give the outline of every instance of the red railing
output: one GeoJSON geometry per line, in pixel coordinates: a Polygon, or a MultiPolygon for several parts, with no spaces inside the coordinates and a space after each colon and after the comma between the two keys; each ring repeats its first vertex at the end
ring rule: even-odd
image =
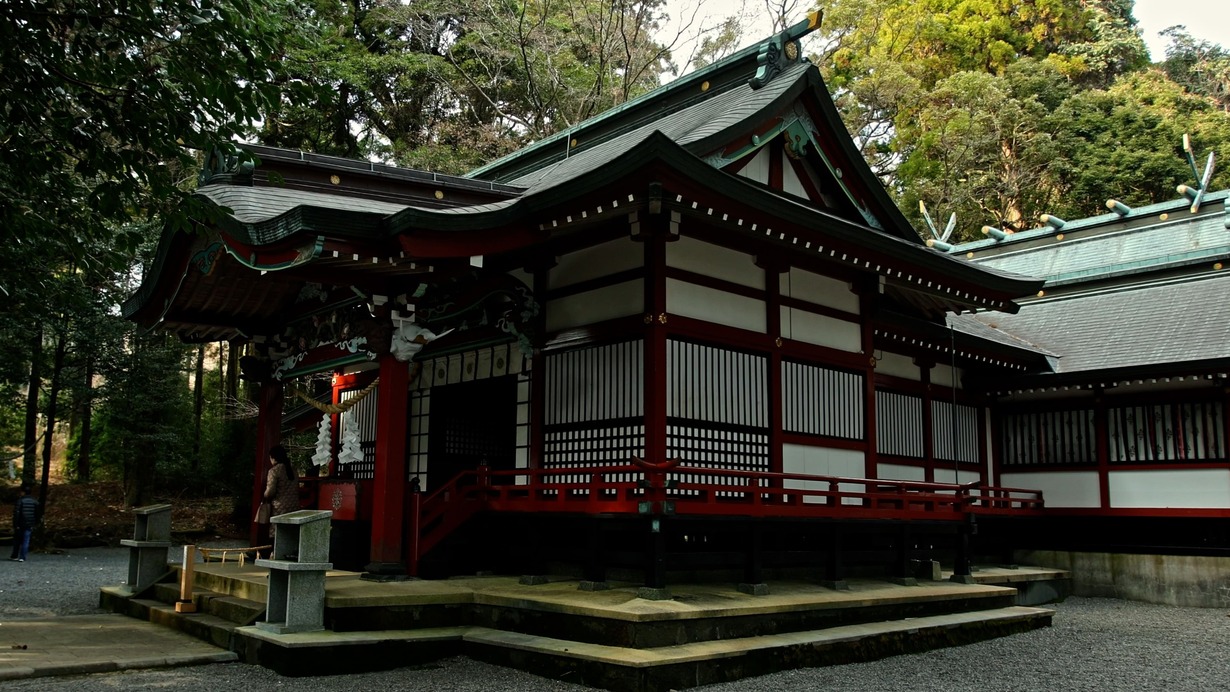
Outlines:
{"type": "Polygon", "coordinates": [[[419,512],[411,512],[411,569],[416,571],[418,559],[479,511],[510,512],[549,512],[594,515],[659,515],[776,518],[910,519],[961,521],[971,514],[1027,514],[1043,509],[1042,491],[971,484],[953,484],[729,470],[683,466],[676,462],[653,464],[638,461],[630,465],[595,468],[522,469],[494,471],[485,468],[464,472],[422,499],[419,512]]]}

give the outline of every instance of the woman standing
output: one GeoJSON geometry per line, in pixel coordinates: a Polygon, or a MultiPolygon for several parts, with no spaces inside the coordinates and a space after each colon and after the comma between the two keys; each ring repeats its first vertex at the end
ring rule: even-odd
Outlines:
{"type": "MultiPolygon", "coordinates": [[[[269,450],[269,458],[271,466],[268,472],[266,488],[263,495],[264,499],[272,503],[270,515],[275,516],[295,511],[300,509],[297,478],[294,468],[289,462],[286,450],[282,445],[276,445],[269,450]]],[[[276,528],[274,524],[270,524],[270,538],[274,536],[276,528]]]]}

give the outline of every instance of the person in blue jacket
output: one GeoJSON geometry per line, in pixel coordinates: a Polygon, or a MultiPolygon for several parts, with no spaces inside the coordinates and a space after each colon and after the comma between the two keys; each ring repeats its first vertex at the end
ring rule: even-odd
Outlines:
{"type": "Polygon", "coordinates": [[[32,488],[28,484],[22,486],[22,496],[14,506],[13,516],[14,536],[12,552],[10,557],[11,561],[25,562],[27,555],[32,531],[38,522],[38,502],[31,496],[32,488]]]}

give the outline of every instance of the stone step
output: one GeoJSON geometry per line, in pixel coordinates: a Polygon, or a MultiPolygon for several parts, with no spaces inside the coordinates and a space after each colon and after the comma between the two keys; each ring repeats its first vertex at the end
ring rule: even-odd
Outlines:
{"type": "Polygon", "coordinates": [[[906,588],[868,580],[855,581],[848,591],[840,592],[804,584],[752,598],[728,585],[694,585],[677,587],[674,599],[656,602],[637,599],[636,589],[621,586],[595,594],[577,590],[575,581],[564,580],[528,587],[520,585],[492,586],[478,589],[464,602],[433,596],[398,602],[382,599],[367,606],[362,599],[335,598],[327,604],[325,619],[330,629],[338,631],[381,631],[466,625],[577,641],[644,649],[670,645],[807,631],[879,621],[993,609],[1015,605],[1015,589],[933,583],[906,588]]]}
{"type": "MultiPolygon", "coordinates": [[[[219,593],[196,585],[193,590],[192,599],[197,608],[197,612],[212,615],[237,625],[251,625],[265,610],[265,603],[219,593]]],[[[156,585],[153,593],[155,600],[172,606],[178,601],[180,593],[178,584],[165,583],[156,585]]]]}
{"type": "MultiPolygon", "coordinates": [[[[248,578],[236,578],[230,575],[221,575],[198,569],[194,574],[194,586],[224,595],[261,603],[267,602],[268,569],[258,568],[250,564],[241,573],[248,578]]],[[[176,574],[178,578],[179,570],[176,566],[176,574]]]]}
{"type": "Polygon", "coordinates": [[[633,649],[531,636],[499,630],[472,630],[465,635],[465,653],[475,658],[532,671],[540,675],[621,692],[656,692],[726,682],[788,669],[851,663],[975,642],[1051,625],[1053,610],[1012,606],[990,610],[947,614],[731,640],[719,640],[648,649],[633,649]]]}
{"type": "Polygon", "coordinates": [[[175,629],[201,640],[231,651],[241,651],[241,646],[235,634],[240,625],[206,613],[195,613],[189,614],[176,612],[174,606],[154,599],[136,598],[119,593],[108,594],[106,588],[101,600],[103,607],[124,615],[175,629]]]}
{"type": "Polygon", "coordinates": [[[741,679],[787,669],[848,663],[965,644],[1051,625],[1052,610],[1018,606],[851,625],[814,630],[641,649],[582,642],[481,627],[460,627],[374,632],[318,632],[277,635],[248,626],[237,631],[249,641],[247,662],[265,665],[287,675],[317,675],[373,670],[439,656],[461,654],[557,679],[622,692],[657,692],[741,679]]]}
{"type": "Polygon", "coordinates": [[[161,584],[154,589],[160,596],[173,598],[170,603],[155,598],[134,598],[127,590],[120,587],[105,587],[100,594],[100,606],[113,612],[175,629],[198,639],[230,651],[242,652],[243,642],[235,633],[238,628],[249,625],[264,613],[265,605],[199,590],[194,593],[194,600],[198,605],[199,611],[194,613],[181,613],[176,611],[174,601],[178,596],[178,588],[170,590],[171,585],[161,584]]]}

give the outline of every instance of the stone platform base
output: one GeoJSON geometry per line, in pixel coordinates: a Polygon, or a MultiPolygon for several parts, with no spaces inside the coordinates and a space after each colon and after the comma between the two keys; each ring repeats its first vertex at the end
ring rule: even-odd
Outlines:
{"type": "MultiPolygon", "coordinates": [[[[293,676],[359,672],[421,663],[453,655],[465,655],[551,677],[622,692],[652,692],[734,680],[790,668],[852,662],[982,640],[1049,625],[1053,611],[1015,605],[1016,589],[926,581],[916,586],[898,586],[879,580],[851,579],[841,592],[813,582],[773,581],[753,596],[733,584],[672,584],[664,601],[641,598],[638,585],[611,581],[606,591],[582,591],[577,580],[555,577],[525,585],[517,576],[490,576],[388,583],[363,581],[357,573],[330,571],[326,577],[325,632],[273,633],[250,623],[229,625],[225,634],[204,635],[238,654],[244,660],[293,676]]],[[[263,571],[247,566],[210,564],[197,569],[198,600],[203,601],[205,615],[183,615],[166,606],[125,604],[118,591],[106,596],[115,610],[139,616],[143,607],[151,620],[214,618],[211,603],[265,598],[267,580],[263,571]]]]}

